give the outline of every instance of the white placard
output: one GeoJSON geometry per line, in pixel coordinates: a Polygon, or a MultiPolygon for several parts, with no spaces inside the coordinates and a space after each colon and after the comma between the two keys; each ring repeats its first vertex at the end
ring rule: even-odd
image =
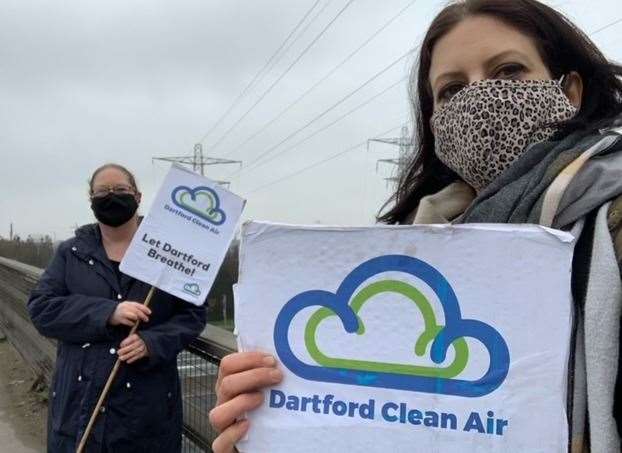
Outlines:
{"type": "Polygon", "coordinates": [[[239,283],[236,289],[235,321],[240,350],[261,350],[276,355],[285,376],[281,385],[265,390],[265,404],[249,414],[251,427],[246,439],[237,445],[241,453],[398,452],[448,452],[559,453],[567,451],[568,431],[566,412],[567,377],[572,320],[571,269],[574,239],[571,234],[529,225],[476,225],[348,228],[291,226],[251,222],[243,227],[239,283]]]}
{"type": "Polygon", "coordinates": [[[220,186],[215,182],[178,165],[172,165],[148,213],[141,223],[120,265],[122,272],[196,305],[203,305],[233,238],[235,230],[246,201],[220,186]]]}

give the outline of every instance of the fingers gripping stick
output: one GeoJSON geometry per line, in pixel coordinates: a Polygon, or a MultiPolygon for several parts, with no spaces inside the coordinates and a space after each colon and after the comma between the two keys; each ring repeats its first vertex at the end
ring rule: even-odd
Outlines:
{"type": "MultiPolygon", "coordinates": [[[[117,374],[121,364],[121,361],[118,357],[97,403],[91,415],[88,425],[81,439],[76,453],[83,453],[85,447],[89,437],[98,415],[109,392],[112,384],[117,374]]],[[[151,287],[145,299],[144,306],[148,307],[150,304],[154,293],[156,289],[155,287],[151,287]]],[[[130,332],[128,337],[136,333],[140,323],[140,317],[135,323],[130,332]]]]}

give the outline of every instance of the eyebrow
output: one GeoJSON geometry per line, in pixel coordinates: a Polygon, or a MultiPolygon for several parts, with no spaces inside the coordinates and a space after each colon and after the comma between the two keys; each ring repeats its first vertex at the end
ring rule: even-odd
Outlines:
{"type": "Polygon", "coordinates": [[[107,189],[111,187],[115,188],[116,187],[122,186],[127,187],[132,187],[131,184],[125,183],[117,183],[113,184],[103,184],[95,185],[94,184],[93,189],[107,189]]]}
{"type": "MultiPolygon", "coordinates": [[[[525,59],[525,55],[519,51],[515,50],[508,50],[497,54],[491,57],[484,62],[484,66],[488,68],[494,66],[498,62],[510,56],[517,56],[525,59]]],[[[454,71],[445,73],[444,73],[437,77],[435,82],[431,87],[436,87],[442,79],[453,79],[458,78],[464,74],[459,71],[454,71]]]]}

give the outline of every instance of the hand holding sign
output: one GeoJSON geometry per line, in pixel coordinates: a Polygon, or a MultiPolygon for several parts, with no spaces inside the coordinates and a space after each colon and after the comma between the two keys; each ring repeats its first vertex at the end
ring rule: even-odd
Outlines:
{"type": "Polygon", "coordinates": [[[149,351],[145,343],[137,333],[129,336],[121,342],[118,352],[119,358],[122,362],[126,362],[130,364],[145,357],[149,357],[149,351]]]}
{"type": "Polygon", "coordinates": [[[213,443],[212,448],[214,453],[231,453],[236,443],[246,435],[248,427],[248,421],[242,419],[246,413],[259,407],[265,401],[261,390],[266,387],[274,385],[282,381],[283,374],[277,367],[277,363],[274,357],[260,352],[242,352],[229,355],[223,358],[219,367],[219,373],[216,385],[217,405],[209,414],[210,423],[220,433],[213,443]]]}
{"type": "Polygon", "coordinates": [[[118,304],[115,310],[109,320],[109,324],[114,325],[123,325],[131,327],[135,325],[137,321],[148,322],[151,311],[149,308],[142,303],[130,301],[126,301],[118,304]]]}

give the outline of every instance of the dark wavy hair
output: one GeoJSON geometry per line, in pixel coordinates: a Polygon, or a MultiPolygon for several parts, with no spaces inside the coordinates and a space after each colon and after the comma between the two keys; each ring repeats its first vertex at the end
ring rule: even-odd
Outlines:
{"type": "Polygon", "coordinates": [[[433,113],[433,96],[429,81],[432,52],[436,42],[466,18],[478,15],[486,15],[497,19],[520,31],[534,40],[540,55],[554,78],[576,71],[583,78],[584,90],[580,111],[573,119],[562,124],[557,136],[562,137],[572,132],[583,130],[595,130],[609,123],[622,112],[622,66],[610,62],[584,32],[559,12],[535,0],[463,0],[446,6],[434,19],[422,43],[418,62],[411,71],[409,90],[414,122],[413,135],[414,151],[409,164],[400,176],[396,191],[381,209],[378,220],[387,223],[403,223],[416,207],[422,197],[439,191],[460,178],[436,157],[434,150],[434,137],[430,127],[430,119],[433,113]]]}

